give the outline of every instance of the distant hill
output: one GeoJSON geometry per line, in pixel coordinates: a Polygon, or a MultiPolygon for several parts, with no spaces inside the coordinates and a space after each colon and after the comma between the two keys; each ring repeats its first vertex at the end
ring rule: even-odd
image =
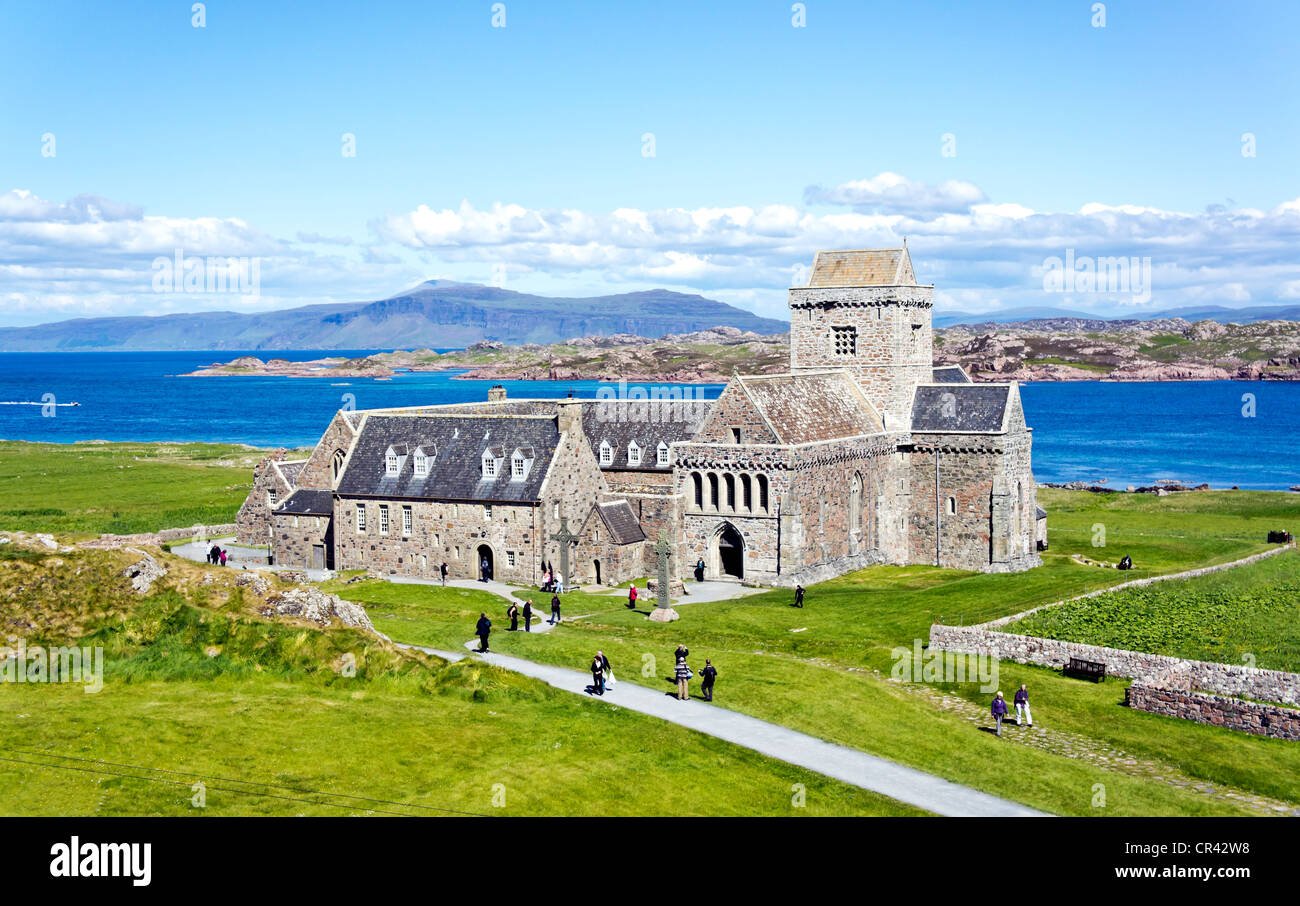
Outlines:
{"type": "Polygon", "coordinates": [[[438,347],[465,347],[484,339],[511,344],[554,343],[570,337],[631,334],[654,338],[720,327],[733,327],[765,335],[788,332],[788,322],[771,319],[701,296],[660,289],[596,297],[558,298],[521,293],[496,287],[433,280],[381,301],[325,304],[259,313],[212,312],[141,317],[119,317],[76,319],[27,327],[0,328],[0,351],[203,350],[346,349],[438,347]]]}
{"type": "Polygon", "coordinates": [[[1260,306],[1239,308],[1209,305],[1177,308],[1154,312],[1138,312],[1119,318],[1106,318],[1093,313],[1047,307],[1022,307],[984,313],[952,312],[934,316],[933,323],[936,328],[958,325],[1007,324],[1035,321],[1069,320],[1099,322],[1127,322],[1176,319],[1180,318],[1190,322],[1209,320],[1225,324],[1231,323],[1244,324],[1270,320],[1300,320],[1300,305],[1260,306]]]}

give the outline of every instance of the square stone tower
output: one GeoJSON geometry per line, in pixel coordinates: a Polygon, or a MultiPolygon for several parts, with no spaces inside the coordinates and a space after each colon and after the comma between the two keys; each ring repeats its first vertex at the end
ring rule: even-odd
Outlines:
{"type": "Polygon", "coordinates": [[[933,286],[917,284],[905,241],[900,248],[828,251],[817,252],[808,286],[789,288],[791,316],[791,372],[845,368],[853,373],[869,400],[883,416],[887,430],[909,430],[915,385],[932,382],[933,340],[932,328],[933,286]]]}

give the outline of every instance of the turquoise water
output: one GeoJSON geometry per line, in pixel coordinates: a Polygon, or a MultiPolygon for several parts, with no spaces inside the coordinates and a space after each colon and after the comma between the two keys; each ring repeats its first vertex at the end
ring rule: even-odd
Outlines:
{"type": "MultiPolygon", "coordinates": [[[[0,403],[35,403],[39,405],[0,405],[0,438],[62,442],[98,439],[108,440],[240,442],[260,446],[304,446],[314,443],[333,412],[349,404],[362,408],[484,400],[492,383],[504,383],[511,397],[596,397],[600,381],[463,381],[446,372],[400,374],[388,381],[369,378],[343,380],[248,377],[183,378],[177,376],[218,359],[230,360],[240,351],[209,352],[0,354],[0,403]],[[41,407],[51,393],[58,407],[41,407]]],[[[1028,420],[1034,431],[1034,470],[1039,482],[1106,479],[1109,485],[1147,484],[1166,479],[1228,487],[1285,489],[1300,482],[1293,446],[1300,431],[1300,384],[1227,382],[1117,384],[1084,382],[1025,384],[1021,390],[1028,420]],[[1244,414],[1246,394],[1254,394],[1254,417],[1244,414]]],[[[275,351],[275,356],[298,361],[322,357],[321,351],[275,351]]],[[[704,385],[705,397],[716,398],[723,385],[704,385]]],[[[360,355],[374,350],[350,350],[328,354],[360,355]]]]}

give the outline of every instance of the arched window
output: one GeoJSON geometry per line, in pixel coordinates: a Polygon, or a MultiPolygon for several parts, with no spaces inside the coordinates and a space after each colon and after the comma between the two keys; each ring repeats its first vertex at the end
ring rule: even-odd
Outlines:
{"type": "Polygon", "coordinates": [[[735,478],[732,474],[728,473],[724,475],[726,509],[729,511],[734,511],[736,507],[736,495],[735,478]]]}
{"type": "Polygon", "coordinates": [[[747,474],[740,475],[741,493],[741,507],[746,512],[752,512],[753,508],[752,489],[751,477],[747,474]]]}
{"type": "Polygon", "coordinates": [[[698,472],[692,472],[692,479],[694,496],[693,498],[696,509],[703,509],[704,500],[702,475],[698,472]]]}
{"type": "Polygon", "coordinates": [[[947,498],[947,511],[949,515],[956,515],[956,502],[955,497],[951,496],[947,498]]]}
{"type": "Polygon", "coordinates": [[[860,534],[861,528],[862,500],[862,480],[861,475],[855,473],[851,481],[849,500],[849,531],[854,535],[860,534]]]}
{"type": "Polygon", "coordinates": [[[767,513],[769,508],[769,497],[768,481],[765,475],[761,474],[757,476],[758,494],[758,505],[761,512],[767,513]]]}
{"type": "Polygon", "coordinates": [[[341,477],[345,456],[344,450],[336,450],[332,456],[332,473],[333,479],[336,483],[341,477]]]}
{"type": "Polygon", "coordinates": [[[719,489],[718,478],[715,473],[710,472],[708,475],[710,508],[714,510],[718,510],[719,500],[719,489]]]}

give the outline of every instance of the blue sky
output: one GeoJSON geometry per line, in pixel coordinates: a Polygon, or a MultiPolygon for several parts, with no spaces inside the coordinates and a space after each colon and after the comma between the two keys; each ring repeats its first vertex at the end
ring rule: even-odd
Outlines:
{"type": "Polygon", "coordinates": [[[206,3],[204,28],[192,27],[191,3],[52,3],[0,7],[0,323],[21,324],[94,314],[261,308],[384,296],[431,276],[497,283],[526,292],[592,294],[663,286],[702,293],[774,316],[784,314],[784,293],[817,248],[892,244],[906,233],[920,277],[936,283],[940,308],[976,310],[1043,304],[1115,315],[1192,304],[1249,305],[1300,300],[1300,106],[1294,36],[1300,32],[1300,3],[1106,2],[1102,28],[1092,2],[804,3],[806,26],[795,27],[791,2],[685,4],[505,2],[505,27],[493,27],[493,3],[206,3]],[[151,263],[181,247],[186,255],[260,258],[258,294],[154,293],[151,263]],[[1042,263],[1070,249],[1078,256],[1151,258],[1150,293],[1045,293],[1042,263]],[[342,155],[343,134],[355,135],[356,157],[342,155]],[[1254,135],[1254,156],[1243,155],[1244,134],[1254,135]]]}

